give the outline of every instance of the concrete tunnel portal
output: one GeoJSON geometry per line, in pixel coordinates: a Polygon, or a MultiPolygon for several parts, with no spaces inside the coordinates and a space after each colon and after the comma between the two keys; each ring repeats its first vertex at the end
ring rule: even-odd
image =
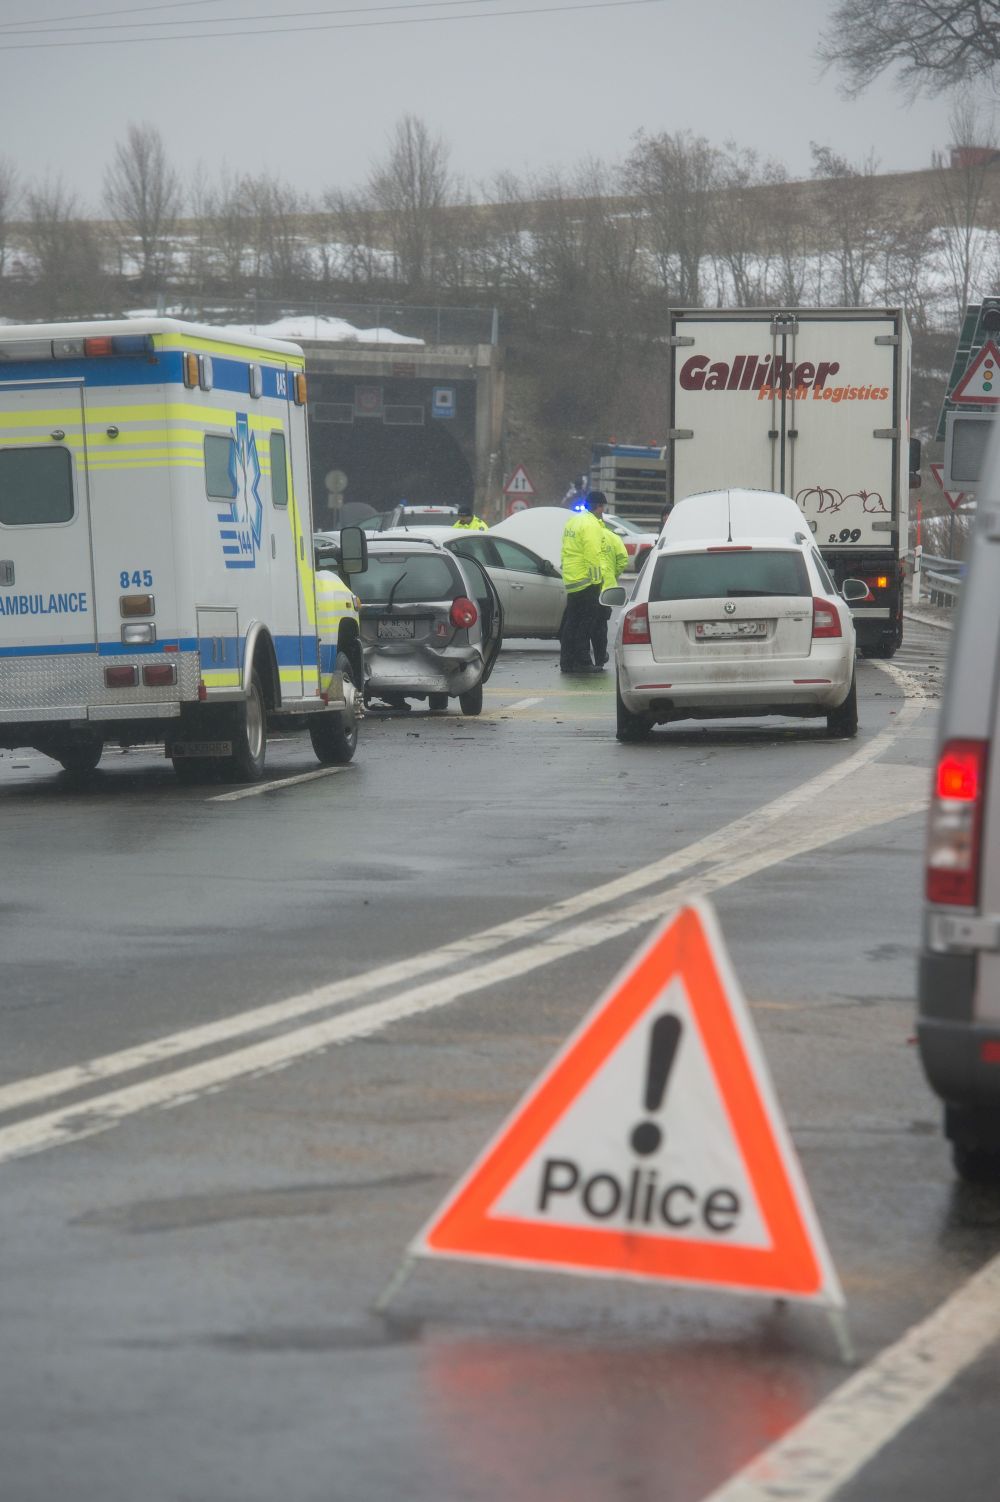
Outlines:
{"type": "Polygon", "coordinates": [[[412,503],[453,505],[469,500],[481,511],[499,480],[499,441],[502,406],[502,380],[498,349],[493,345],[408,352],[405,360],[379,349],[346,348],[300,340],[306,352],[311,480],[316,528],[331,529],[369,513],[389,509],[404,499],[412,503]]]}

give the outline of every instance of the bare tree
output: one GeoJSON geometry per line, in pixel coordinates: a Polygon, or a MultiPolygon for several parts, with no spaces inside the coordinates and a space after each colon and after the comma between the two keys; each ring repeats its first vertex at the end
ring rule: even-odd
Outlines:
{"type": "Polygon", "coordinates": [[[367,189],[372,203],[384,216],[398,279],[412,289],[422,288],[433,281],[444,238],[444,211],[454,197],[454,185],[450,171],[448,149],[442,139],[433,137],[424,121],[408,113],[398,121],[391,136],[387,157],[372,168],[367,189]]]}
{"type": "Polygon", "coordinates": [[[912,96],[922,92],[935,94],[962,83],[993,74],[1000,63],[1000,17],[992,0],[839,0],[818,48],[820,59],[843,70],[846,92],[857,96],[888,68],[899,68],[899,82],[912,96]]]}
{"type": "Polygon", "coordinates": [[[754,150],[740,147],[730,140],[718,158],[718,186],[711,199],[712,244],[721,304],[734,302],[739,306],[751,306],[767,301],[774,244],[771,232],[772,202],[771,187],[783,177],[783,169],[773,162],[762,162],[754,150]]]}
{"type": "Polygon", "coordinates": [[[717,186],[719,152],[704,139],[685,132],[649,137],[640,131],[626,166],[625,180],[645,214],[647,242],[663,288],[683,305],[698,306],[701,299],[701,271],[703,259],[709,250],[712,212],[712,195],[717,186]]]}
{"type": "Polygon", "coordinates": [[[884,185],[879,180],[876,161],[871,154],[856,167],[829,148],[811,143],[820,232],[836,268],[834,297],[845,306],[861,306],[870,295],[870,282],[883,250],[890,211],[885,199],[884,185]]]}
{"type": "Polygon", "coordinates": [[[33,283],[36,311],[48,318],[70,317],[98,311],[106,299],[100,246],[92,224],[80,216],[76,200],[58,180],[29,188],[25,196],[27,216],[24,232],[30,264],[27,268],[33,283]]]}
{"type": "Polygon", "coordinates": [[[12,221],[17,211],[20,195],[20,190],[17,172],[13,164],[8,158],[0,157],[0,277],[6,272],[10,245],[10,233],[12,221]]]}
{"type": "Polygon", "coordinates": [[[494,297],[516,299],[529,306],[537,289],[537,276],[532,241],[532,210],[527,187],[511,172],[501,172],[481,191],[482,205],[474,220],[478,232],[472,255],[481,283],[494,297]]]}
{"type": "Polygon", "coordinates": [[[265,287],[275,296],[293,292],[301,281],[307,279],[310,271],[310,257],[302,235],[302,217],[307,211],[307,205],[294,190],[273,177],[266,174],[242,179],[241,196],[246,206],[251,224],[252,265],[255,288],[265,287]]]}
{"type": "Polygon", "coordinates": [[[984,204],[989,152],[996,149],[998,139],[993,118],[984,116],[973,97],[964,91],[957,100],[950,117],[952,156],[935,153],[932,204],[939,226],[939,244],[954,295],[956,311],[962,316],[981,272],[985,249],[984,226],[992,219],[992,205],[984,204]]]}
{"type": "Polygon", "coordinates": [[[154,287],[167,271],[170,257],[170,243],[183,202],[179,178],[168,162],[160,133],[154,126],[129,124],[124,141],[118,143],[104,178],[104,199],[109,215],[117,229],[121,250],[135,254],[141,285],[146,288],[154,287]]]}

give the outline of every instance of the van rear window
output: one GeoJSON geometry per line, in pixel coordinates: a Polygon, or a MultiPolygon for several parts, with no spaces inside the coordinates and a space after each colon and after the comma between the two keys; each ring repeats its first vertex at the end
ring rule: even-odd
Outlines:
{"type": "Polygon", "coordinates": [[[351,586],[364,604],[385,604],[391,596],[394,603],[434,602],[453,599],[464,592],[454,563],[439,554],[429,555],[403,554],[376,557],[370,553],[368,568],[365,573],[351,575],[351,586]]]}
{"type": "Polygon", "coordinates": [[[809,596],[811,592],[807,570],[800,552],[788,550],[755,550],[703,552],[662,556],[656,563],[649,594],[649,601],[681,600],[749,596],[809,596]]]}
{"type": "Polygon", "coordinates": [[[64,523],[73,519],[74,509],[71,457],[67,448],[0,448],[0,524],[7,526],[29,526],[64,523]]]}
{"type": "Polygon", "coordinates": [[[233,501],[237,493],[235,469],[235,446],[232,438],[212,435],[206,435],[204,442],[204,460],[207,496],[211,498],[233,501]]]}

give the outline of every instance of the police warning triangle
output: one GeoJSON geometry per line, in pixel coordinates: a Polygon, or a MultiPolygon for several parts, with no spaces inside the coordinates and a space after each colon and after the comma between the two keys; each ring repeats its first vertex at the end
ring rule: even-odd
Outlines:
{"type": "Polygon", "coordinates": [[[653,938],[596,1005],[409,1249],[415,1255],[466,1258],[587,1274],[641,1278],[807,1300],[840,1309],[844,1299],[775,1096],[750,1016],[710,908],[700,903],[681,909],[653,938]]]}
{"type": "Polygon", "coordinates": [[[988,405],[1000,402],[1000,383],[997,378],[1000,371],[1000,352],[994,342],[988,339],[949,396],[951,402],[988,405]]]}

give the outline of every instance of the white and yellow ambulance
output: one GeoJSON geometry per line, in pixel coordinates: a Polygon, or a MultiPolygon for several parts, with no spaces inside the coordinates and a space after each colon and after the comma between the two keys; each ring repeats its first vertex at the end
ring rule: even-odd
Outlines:
{"type": "Polygon", "coordinates": [[[95,767],[105,744],[161,743],[181,776],[214,767],[233,780],[255,780],[263,774],[269,728],[305,727],[321,762],[349,761],[356,745],[363,668],[355,598],[338,577],[314,571],[303,355],[294,344],[160,318],[17,326],[0,328],[0,748],[35,747],[75,772],[95,767]]]}

